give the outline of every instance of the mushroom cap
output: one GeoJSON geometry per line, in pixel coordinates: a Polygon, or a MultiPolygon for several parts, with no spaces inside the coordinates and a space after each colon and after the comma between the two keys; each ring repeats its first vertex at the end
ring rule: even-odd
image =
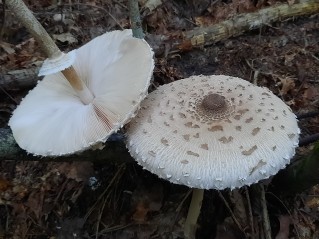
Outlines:
{"type": "Polygon", "coordinates": [[[287,165],[294,154],[297,146],[300,131],[298,127],[296,117],[285,103],[266,88],[256,86],[240,78],[221,75],[214,75],[210,76],[195,76],[158,87],[158,89],[149,94],[141,104],[141,108],[136,117],[128,124],[127,133],[127,146],[131,154],[143,168],[148,170],[162,178],[174,183],[202,189],[216,189],[235,188],[254,183],[272,176],[287,165]]]}
{"type": "Polygon", "coordinates": [[[76,56],[75,55],[75,51],[72,51],[67,54],[66,54],[62,52],[57,53],[57,55],[50,58],[47,58],[43,63],[40,69],[38,74],[39,76],[43,76],[52,74],[57,73],[71,66],[75,61],[76,56]]]}
{"type": "Polygon", "coordinates": [[[80,48],[74,51],[76,58],[73,66],[80,78],[92,92],[95,97],[92,102],[86,105],[82,102],[61,72],[46,76],[37,85],[22,101],[13,114],[9,122],[14,137],[20,147],[33,154],[47,156],[59,156],[85,150],[91,146],[100,142],[105,142],[108,137],[135,115],[140,103],[146,96],[154,65],[153,53],[147,42],[141,39],[133,38],[131,30],[115,31],[104,34],[94,39],[80,48]]]}

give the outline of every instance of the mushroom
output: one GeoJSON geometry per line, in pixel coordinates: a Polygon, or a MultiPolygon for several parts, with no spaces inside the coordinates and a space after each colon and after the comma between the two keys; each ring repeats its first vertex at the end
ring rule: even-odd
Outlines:
{"type": "MultiPolygon", "coordinates": [[[[256,86],[240,78],[221,75],[213,75],[211,76],[194,76],[167,84],[160,87],[148,95],[141,105],[141,109],[135,119],[131,121],[127,130],[127,146],[131,154],[143,168],[148,170],[162,178],[174,183],[180,184],[199,189],[214,189],[237,188],[255,183],[276,173],[287,165],[294,154],[297,146],[300,131],[297,124],[296,116],[285,103],[266,88],[256,86]]],[[[193,193],[193,198],[202,198],[203,190],[198,190],[193,193]]],[[[186,234],[192,229],[188,228],[186,234]]]]}
{"type": "Polygon", "coordinates": [[[153,69],[153,53],[146,41],[132,37],[132,30],[115,31],[104,34],[94,39],[80,48],[72,52],[76,57],[73,66],[79,77],[95,97],[85,104],[81,99],[81,95],[67,82],[61,72],[45,76],[37,85],[23,100],[14,112],[9,122],[14,137],[20,147],[33,154],[47,156],[57,156],[82,151],[100,142],[105,142],[109,135],[115,132],[134,116],[142,100],[146,96],[153,69]]]}

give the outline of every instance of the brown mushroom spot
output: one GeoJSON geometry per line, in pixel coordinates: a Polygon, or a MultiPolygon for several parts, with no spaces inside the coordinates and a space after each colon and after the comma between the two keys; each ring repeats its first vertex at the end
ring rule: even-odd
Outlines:
{"type": "Polygon", "coordinates": [[[179,116],[182,118],[186,118],[186,115],[183,113],[179,113],[179,116]]]}
{"type": "Polygon", "coordinates": [[[219,131],[223,131],[223,126],[219,125],[214,125],[216,126],[213,126],[207,129],[210,131],[213,132],[219,131]]]}
{"type": "Polygon", "coordinates": [[[238,131],[241,131],[242,127],[241,126],[237,126],[234,128],[238,131]]]}
{"type": "Polygon", "coordinates": [[[201,147],[203,149],[208,150],[208,144],[204,143],[206,144],[201,144],[200,148],[201,147]]]}
{"type": "Polygon", "coordinates": [[[170,126],[170,124],[165,121],[164,124],[166,126],[170,126]]]}
{"type": "Polygon", "coordinates": [[[235,115],[234,118],[236,120],[240,120],[241,119],[241,115],[235,115]]]}
{"type": "Polygon", "coordinates": [[[295,136],[295,134],[293,133],[289,134],[288,135],[289,139],[293,139],[295,136]]]}
{"type": "Polygon", "coordinates": [[[212,111],[219,111],[227,107],[226,101],[224,96],[217,94],[212,93],[214,94],[209,94],[204,97],[202,101],[201,105],[204,109],[212,111]]]}
{"type": "Polygon", "coordinates": [[[257,148],[257,147],[255,144],[253,147],[248,150],[246,150],[242,151],[242,154],[248,156],[252,154],[257,148]]]}
{"type": "Polygon", "coordinates": [[[163,138],[162,137],[161,142],[162,144],[166,146],[169,146],[168,141],[167,139],[163,138]]]}
{"type": "Polygon", "coordinates": [[[197,134],[193,135],[194,138],[199,138],[199,133],[195,133],[197,134]]]}
{"type": "Polygon", "coordinates": [[[187,160],[181,160],[180,162],[183,164],[188,164],[190,162],[187,160]]]}
{"type": "Polygon", "coordinates": [[[187,135],[183,135],[183,138],[187,141],[189,141],[190,137],[190,135],[188,133],[187,135]]]}
{"type": "Polygon", "coordinates": [[[240,109],[242,110],[238,110],[237,113],[241,115],[242,115],[249,111],[249,109],[240,109]]]}
{"type": "Polygon", "coordinates": [[[187,151],[187,154],[190,155],[194,156],[199,157],[199,154],[191,151],[187,151]]]}
{"type": "Polygon", "coordinates": [[[272,149],[274,152],[276,150],[277,146],[273,146],[272,149]]]}
{"type": "Polygon", "coordinates": [[[170,102],[170,101],[169,99],[166,103],[166,106],[169,106],[170,102]]]}
{"type": "Polygon", "coordinates": [[[232,135],[231,137],[230,135],[228,138],[224,136],[222,138],[218,139],[220,141],[225,144],[231,142],[233,139],[232,135]]]}
{"type": "Polygon", "coordinates": [[[285,129],[285,126],[283,125],[280,126],[281,129],[285,129]]]}
{"type": "Polygon", "coordinates": [[[251,117],[247,119],[246,118],[245,123],[251,123],[253,121],[253,117],[251,117]]]}
{"type": "Polygon", "coordinates": [[[185,100],[181,100],[183,101],[179,101],[178,103],[180,106],[184,106],[185,102],[185,100]]]}
{"type": "Polygon", "coordinates": [[[188,122],[184,124],[186,127],[191,128],[200,128],[199,125],[195,124],[192,123],[194,122],[188,122]]]}
{"type": "Polygon", "coordinates": [[[257,127],[252,130],[252,135],[254,136],[259,132],[261,128],[257,127]]]}
{"type": "Polygon", "coordinates": [[[249,173],[249,177],[250,176],[259,168],[260,168],[266,164],[267,163],[262,160],[260,160],[257,164],[256,166],[252,167],[249,173]]]}
{"type": "Polygon", "coordinates": [[[176,134],[176,133],[179,131],[175,130],[172,132],[176,134]]]}

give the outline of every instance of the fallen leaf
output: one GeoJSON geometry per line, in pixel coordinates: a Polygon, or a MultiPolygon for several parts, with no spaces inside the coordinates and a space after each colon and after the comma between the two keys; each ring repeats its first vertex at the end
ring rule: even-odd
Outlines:
{"type": "Polygon", "coordinates": [[[291,223],[291,219],[289,215],[280,215],[278,219],[279,219],[280,224],[280,228],[279,231],[276,236],[275,239],[289,239],[289,228],[291,223]]]}
{"type": "Polygon", "coordinates": [[[91,162],[85,162],[80,162],[64,163],[60,165],[58,169],[60,173],[64,174],[67,178],[72,179],[73,179],[78,182],[86,181],[94,174],[93,165],[91,162]]]}
{"type": "Polygon", "coordinates": [[[281,95],[285,95],[291,90],[295,88],[295,83],[294,79],[288,76],[287,76],[283,78],[278,78],[280,79],[281,87],[280,91],[281,95]]]}
{"type": "Polygon", "coordinates": [[[10,182],[5,179],[0,177],[0,192],[4,192],[11,186],[10,182]]]}
{"type": "Polygon", "coordinates": [[[163,193],[163,189],[161,184],[155,184],[157,185],[154,185],[150,188],[140,187],[136,189],[133,193],[132,198],[132,204],[134,213],[133,214],[132,218],[135,222],[142,223],[146,221],[147,215],[150,212],[159,211],[162,205],[163,193]]]}
{"type": "Polygon", "coordinates": [[[63,42],[68,42],[69,44],[76,43],[79,41],[70,33],[68,31],[67,33],[57,34],[53,34],[53,39],[63,42]]]}

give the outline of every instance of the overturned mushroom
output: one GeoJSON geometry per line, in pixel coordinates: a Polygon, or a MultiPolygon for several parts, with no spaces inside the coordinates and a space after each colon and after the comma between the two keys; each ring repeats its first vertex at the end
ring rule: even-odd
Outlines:
{"type": "Polygon", "coordinates": [[[109,135],[115,132],[134,116],[142,99],[146,96],[153,69],[153,53],[146,41],[132,37],[132,30],[110,32],[99,36],[70,54],[75,54],[75,61],[73,66],[79,77],[94,96],[93,98],[84,103],[77,91],[66,80],[61,72],[46,76],[23,100],[14,112],[9,122],[14,137],[20,147],[33,154],[47,156],[58,156],[84,150],[99,142],[105,142],[109,135]]]}
{"type": "Polygon", "coordinates": [[[285,103],[266,88],[258,87],[244,80],[238,78],[220,75],[211,76],[195,76],[168,84],[160,87],[149,95],[142,103],[141,110],[135,119],[131,121],[127,130],[127,146],[132,156],[146,169],[171,182],[201,189],[215,189],[236,188],[251,184],[275,174],[288,164],[298,144],[299,132],[296,117],[285,103]]]}

